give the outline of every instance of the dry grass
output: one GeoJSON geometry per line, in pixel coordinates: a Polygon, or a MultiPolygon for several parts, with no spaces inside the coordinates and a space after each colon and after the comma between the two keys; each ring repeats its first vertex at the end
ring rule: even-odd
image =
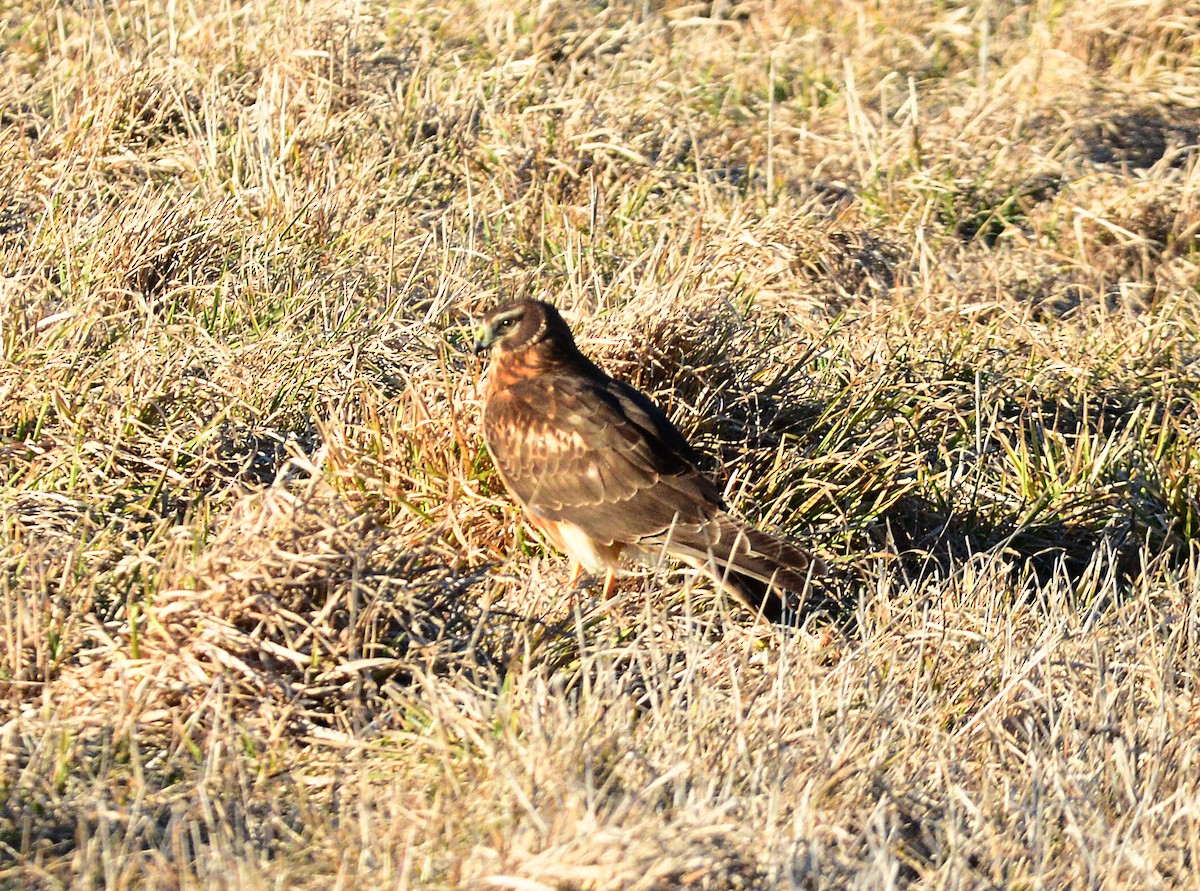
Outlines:
{"type": "Polygon", "coordinates": [[[12,3],[0,12],[0,616],[0,888],[500,888],[504,889],[1196,887],[1200,871],[1200,6],[1142,0],[1059,2],[375,3],[12,3]],[[463,351],[466,317],[515,293],[550,297],[568,312],[587,352],[654,394],[707,455],[742,514],[804,540],[836,565],[849,629],[761,628],[677,566],[657,566],[626,582],[615,604],[567,597],[565,560],[546,550],[502,493],[478,438],[480,365],[463,351]]]}

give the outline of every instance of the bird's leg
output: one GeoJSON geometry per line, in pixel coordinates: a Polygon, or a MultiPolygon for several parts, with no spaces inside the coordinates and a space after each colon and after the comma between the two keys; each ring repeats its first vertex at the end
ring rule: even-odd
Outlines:
{"type": "Polygon", "coordinates": [[[609,568],[606,573],[605,581],[602,592],[602,598],[607,601],[612,598],[616,580],[614,568],[609,568]]]}
{"type": "Polygon", "coordinates": [[[568,585],[570,604],[572,611],[576,610],[578,606],[581,592],[581,587],[579,581],[583,573],[583,565],[573,557],[569,557],[569,563],[571,570],[568,581],[568,585]]]}

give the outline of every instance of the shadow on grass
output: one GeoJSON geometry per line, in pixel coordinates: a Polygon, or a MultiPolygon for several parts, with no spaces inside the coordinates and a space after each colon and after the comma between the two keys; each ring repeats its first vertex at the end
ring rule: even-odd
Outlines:
{"type": "Polygon", "coordinates": [[[897,568],[907,578],[919,577],[934,571],[945,576],[972,556],[1000,553],[1007,559],[1016,577],[1034,576],[1043,586],[1058,576],[1078,581],[1099,552],[1107,551],[1115,556],[1123,575],[1130,577],[1138,570],[1139,544],[1127,528],[1098,527],[1061,521],[1042,520],[1021,524],[1017,518],[987,517],[968,511],[955,512],[916,495],[903,497],[882,519],[897,555],[897,568]]]}

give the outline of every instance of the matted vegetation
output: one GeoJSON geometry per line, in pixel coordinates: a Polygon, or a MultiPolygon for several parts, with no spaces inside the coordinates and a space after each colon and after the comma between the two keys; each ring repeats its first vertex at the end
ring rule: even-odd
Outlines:
{"type": "Polygon", "coordinates": [[[511,889],[1193,887],[1200,878],[1200,148],[1200,5],[1134,0],[1015,2],[422,3],[146,2],[14,4],[0,10],[0,586],[0,886],[18,888],[507,888],[511,889]],[[587,353],[655,395],[711,462],[736,510],[819,551],[835,569],[843,622],[765,629],[690,573],[665,563],[628,578],[613,602],[567,589],[568,566],[523,523],[492,470],[478,436],[482,365],[465,350],[469,316],[513,295],[546,296],[567,312],[587,353]]]}

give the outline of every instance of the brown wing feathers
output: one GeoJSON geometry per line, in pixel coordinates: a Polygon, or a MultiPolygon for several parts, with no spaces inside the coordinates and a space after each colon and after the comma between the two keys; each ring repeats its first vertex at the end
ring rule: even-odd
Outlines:
{"type": "Polygon", "coordinates": [[[678,515],[697,523],[717,511],[717,496],[710,483],[655,429],[652,416],[636,405],[633,412],[623,410],[622,400],[604,385],[614,381],[581,381],[557,374],[522,382],[490,400],[487,412],[488,436],[504,481],[530,512],[547,519],[567,521],[586,529],[593,537],[606,543],[620,541],[630,544],[668,529],[678,515]],[[529,446],[519,449],[511,431],[522,429],[529,446]]]}

